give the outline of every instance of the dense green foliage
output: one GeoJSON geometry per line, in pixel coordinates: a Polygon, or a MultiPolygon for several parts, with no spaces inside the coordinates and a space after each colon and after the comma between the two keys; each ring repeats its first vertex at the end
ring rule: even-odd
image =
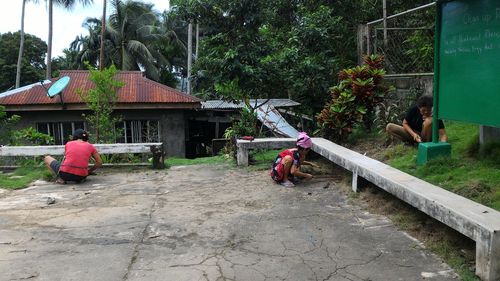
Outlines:
{"type": "Polygon", "coordinates": [[[10,144],[14,142],[13,129],[14,124],[18,122],[20,120],[20,116],[17,115],[9,116],[7,114],[4,110],[6,110],[4,106],[0,105],[0,145],[6,145],[10,144]]]}
{"type": "MultiPolygon", "coordinates": [[[[39,38],[29,34],[25,34],[24,55],[22,59],[21,74],[22,72],[20,86],[38,82],[44,77],[46,44],[39,38]]],[[[0,34],[0,93],[14,87],[16,78],[16,73],[20,36],[20,32],[10,33],[0,34]]]]}
{"type": "Polygon", "coordinates": [[[10,143],[13,145],[49,145],[54,144],[54,138],[49,135],[42,133],[38,132],[35,128],[31,127],[27,127],[20,130],[16,130],[13,134],[13,141],[10,143]]]}
{"type": "MultiPolygon", "coordinates": [[[[354,65],[356,61],[356,35],[357,25],[381,17],[382,1],[328,1],[302,0],[240,1],[220,0],[171,1],[175,11],[185,18],[201,25],[203,32],[203,38],[200,44],[200,54],[196,62],[194,82],[196,91],[206,98],[220,97],[230,100],[247,100],[251,98],[290,98],[302,103],[301,111],[310,115],[317,113],[329,98],[328,89],[336,83],[336,74],[339,70],[354,65]]],[[[425,1],[398,1],[392,5],[394,12],[408,9],[416,6],[425,1]]]]}
{"type": "Polygon", "coordinates": [[[234,122],[232,126],[227,129],[224,134],[224,137],[227,139],[237,138],[245,136],[257,136],[257,130],[256,126],[257,118],[256,113],[248,108],[242,108],[240,119],[234,122]]]}
{"type": "Polygon", "coordinates": [[[115,124],[119,122],[120,118],[113,116],[113,107],[117,99],[117,90],[124,85],[124,83],[114,78],[117,71],[116,67],[113,64],[111,67],[103,69],[102,71],[96,70],[89,66],[90,76],[90,80],[94,83],[94,88],[90,89],[87,93],[83,93],[80,89],[78,92],[81,98],[86,102],[88,107],[92,112],[92,114],[84,115],[85,119],[91,128],[92,134],[90,134],[91,140],[95,143],[115,143],[118,136],[121,135],[119,131],[115,129],[115,124]]]}

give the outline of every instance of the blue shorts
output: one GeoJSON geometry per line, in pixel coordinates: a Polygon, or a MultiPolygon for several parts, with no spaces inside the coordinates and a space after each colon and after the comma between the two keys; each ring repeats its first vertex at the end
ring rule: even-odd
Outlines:
{"type": "Polygon", "coordinates": [[[53,160],[50,164],[50,168],[54,171],[56,175],[59,173],[60,167],[61,166],[59,161],[55,160],[53,160]]]}

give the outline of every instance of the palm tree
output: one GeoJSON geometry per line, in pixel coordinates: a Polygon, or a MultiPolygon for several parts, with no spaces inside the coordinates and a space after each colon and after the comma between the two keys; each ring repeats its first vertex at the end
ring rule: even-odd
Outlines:
{"type": "Polygon", "coordinates": [[[119,0],[112,0],[113,11],[108,20],[107,28],[107,35],[115,48],[112,54],[109,54],[117,65],[122,70],[139,70],[144,67],[147,76],[152,79],[158,81],[159,79],[159,71],[157,67],[158,62],[164,62],[163,55],[154,52],[153,44],[157,36],[154,32],[158,23],[158,19],[157,15],[153,10],[153,5],[135,1],[128,0],[124,2],[119,0]]]}
{"type": "Polygon", "coordinates": [[[96,18],[87,18],[83,24],[83,27],[87,28],[89,34],[85,36],[80,35],[76,37],[74,41],[70,43],[69,51],[77,52],[76,58],[76,63],[79,69],[86,69],[85,62],[87,62],[93,66],[97,66],[99,62],[99,64],[106,65],[106,62],[99,61],[100,43],[101,41],[99,33],[101,29],[101,21],[96,18]]]}
{"type": "Polygon", "coordinates": [[[85,6],[85,5],[92,4],[94,0],[45,0],[48,2],[49,18],[49,29],[48,33],[47,52],[47,61],[46,78],[49,79],[52,77],[51,61],[52,57],[52,46],[53,24],[53,4],[61,6],[67,9],[71,9],[78,2],[85,6]]]}
{"type": "Polygon", "coordinates": [[[187,22],[176,16],[175,12],[169,11],[171,12],[164,11],[161,16],[161,23],[157,29],[154,52],[159,52],[165,59],[164,63],[158,65],[161,71],[161,76],[160,78],[161,82],[173,87],[175,87],[177,83],[176,78],[176,74],[180,72],[185,72],[187,65],[186,63],[187,59],[187,29],[186,31],[187,22]]]}

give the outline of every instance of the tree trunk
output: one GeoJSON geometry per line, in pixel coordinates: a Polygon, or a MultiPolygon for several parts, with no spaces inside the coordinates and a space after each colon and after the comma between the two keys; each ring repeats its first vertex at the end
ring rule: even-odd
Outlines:
{"type": "Polygon", "coordinates": [[[188,47],[187,70],[187,94],[191,94],[191,75],[192,55],[192,20],[191,20],[188,26],[188,47]]]}
{"type": "Polygon", "coordinates": [[[20,44],[18,57],[16,75],[16,83],[15,88],[19,88],[20,84],[21,70],[22,63],[22,59],[24,47],[24,26],[25,10],[26,0],[23,0],[22,5],[21,27],[20,34],[20,44]]]}
{"type": "Polygon", "coordinates": [[[53,0],[49,0],[48,2],[49,14],[49,29],[48,33],[47,52],[47,59],[46,78],[51,80],[52,76],[51,64],[52,52],[52,48],[53,18],[53,0]]]}
{"type": "Polygon", "coordinates": [[[196,40],[195,45],[196,43],[195,48],[195,56],[196,60],[198,59],[199,55],[199,23],[196,23],[196,40]]]}
{"type": "Polygon", "coordinates": [[[101,33],[100,52],[99,65],[99,69],[102,70],[104,66],[104,43],[105,39],[106,23],[106,6],[107,0],[103,0],[103,7],[102,24],[101,33]]]}

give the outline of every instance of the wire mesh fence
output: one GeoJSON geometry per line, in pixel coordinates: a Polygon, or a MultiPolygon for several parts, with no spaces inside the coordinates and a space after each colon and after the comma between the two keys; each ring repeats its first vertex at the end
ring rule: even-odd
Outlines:
{"type": "Polygon", "coordinates": [[[426,5],[387,17],[385,22],[381,19],[366,24],[365,52],[369,54],[380,54],[385,56],[385,68],[388,74],[430,73],[433,72],[435,12],[436,6],[433,2],[426,5]]]}

